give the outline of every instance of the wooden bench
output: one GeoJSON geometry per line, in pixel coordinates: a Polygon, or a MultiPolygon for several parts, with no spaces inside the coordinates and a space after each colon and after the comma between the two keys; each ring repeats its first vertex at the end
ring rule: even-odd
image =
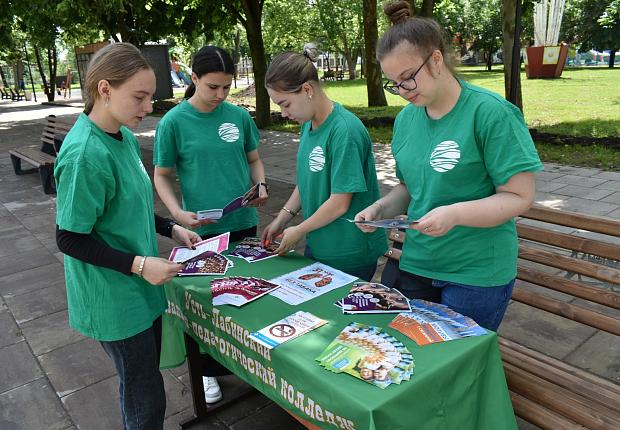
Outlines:
{"type": "Polygon", "coordinates": [[[21,92],[18,90],[13,90],[13,88],[9,88],[10,94],[11,92],[11,97],[13,101],[18,101],[25,100],[25,94],[21,92]]]}
{"type": "Polygon", "coordinates": [[[10,155],[15,174],[20,175],[38,172],[40,177],[44,192],[47,194],[54,194],[55,188],[53,177],[53,171],[57,152],[59,151],[62,140],[73,125],[58,119],[53,115],[51,115],[46,118],[46,124],[43,130],[41,138],[41,146],[33,145],[8,150],[10,155]],[[22,160],[35,167],[30,169],[22,169],[22,160]]]}
{"type": "Polygon", "coordinates": [[[7,99],[11,100],[12,98],[11,94],[3,87],[0,87],[0,91],[1,99],[7,99]]]}
{"type": "MultiPolygon", "coordinates": [[[[620,236],[620,220],[551,209],[536,205],[516,221],[519,240],[519,257],[517,281],[513,291],[512,300],[611,334],[616,345],[620,340],[620,294],[612,290],[620,285],[620,246],[617,241],[620,236]],[[558,297],[557,291],[565,296],[558,297]]],[[[620,429],[620,385],[614,382],[500,336],[499,342],[509,389],[516,415],[543,429],[620,429]]],[[[393,245],[386,254],[388,261],[385,273],[387,278],[394,275],[394,267],[400,257],[405,234],[401,231],[391,231],[390,235],[393,245]]],[[[391,279],[381,280],[388,284],[391,279]]]]}

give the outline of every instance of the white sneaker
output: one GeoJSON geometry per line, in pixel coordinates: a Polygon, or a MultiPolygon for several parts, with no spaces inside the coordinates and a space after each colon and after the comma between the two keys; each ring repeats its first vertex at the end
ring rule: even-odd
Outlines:
{"type": "Polygon", "coordinates": [[[205,396],[206,403],[209,404],[216,403],[222,399],[222,393],[220,387],[216,378],[214,377],[207,377],[203,376],[203,381],[205,396]]]}

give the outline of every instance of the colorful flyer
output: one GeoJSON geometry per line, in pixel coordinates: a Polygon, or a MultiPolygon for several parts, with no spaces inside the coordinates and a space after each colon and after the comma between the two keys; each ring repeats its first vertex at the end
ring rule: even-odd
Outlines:
{"type": "Polygon", "coordinates": [[[218,220],[229,213],[248,205],[251,201],[259,197],[259,184],[257,183],[243,195],[232,200],[222,209],[213,209],[197,211],[197,220],[203,220],[207,219],[212,220],[218,220]]]}
{"type": "Polygon", "coordinates": [[[169,257],[169,261],[180,263],[186,262],[195,257],[207,251],[210,251],[220,253],[227,249],[229,245],[230,232],[226,232],[217,236],[202,241],[195,244],[193,249],[186,247],[177,247],[173,248],[169,257]]]}
{"type": "Polygon", "coordinates": [[[212,304],[215,306],[227,304],[237,306],[241,306],[258,298],[278,288],[279,286],[263,279],[242,277],[227,277],[211,280],[212,304]]]}
{"type": "Polygon", "coordinates": [[[408,299],[401,292],[397,290],[378,283],[366,282],[359,282],[354,284],[348,295],[336,303],[337,306],[341,307],[344,313],[392,313],[407,312],[411,310],[408,299]]]}
{"type": "Polygon", "coordinates": [[[413,224],[419,223],[417,220],[397,219],[387,219],[367,221],[357,221],[350,219],[345,219],[348,221],[355,224],[367,226],[371,227],[391,229],[393,228],[400,229],[405,229],[409,228],[413,224]]]}
{"type": "Polygon", "coordinates": [[[241,258],[251,263],[256,262],[278,256],[274,251],[279,247],[279,243],[275,242],[264,248],[261,243],[261,239],[256,237],[247,237],[237,244],[234,250],[229,253],[228,256],[241,258]]]}
{"type": "Polygon", "coordinates": [[[456,312],[444,305],[417,299],[410,301],[411,312],[401,313],[389,324],[389,327],[394,328],[412,339],[419,345],[425,345],[433,343],[442,342],[459,339],[472,336],[480,336],[486,334],[486,330],[478,325],[475,321],[456,312]]]}
{"type": "Polygon", "coordinates": [[[305,267],[273,279],[270,281],[282,287],[272,293],[272,295],[289,304],[293,305],[297,305],[355,281],[357,278],[335,269],[321,263],[315,263],[305,267]]]}
{"type": "Polygon", "coordinates": [[[233,266],[232,262],[224,256],[218,253],[211,251],[207,251],[185,262],[185,266],[178,274],[178,276],[220,275],[224,275],[228,269],[228,268],[233,266]]]}
{"type": "Polygon", "coordinates": [[[327,323],[327,321],[319,318],[308,312],[303,311],[299,311],[278,321],[262,329],[257,332],[251,333],[250,337],[261,344],[270,349],[274,348],[283,343],[303,335],[327,323]]]}

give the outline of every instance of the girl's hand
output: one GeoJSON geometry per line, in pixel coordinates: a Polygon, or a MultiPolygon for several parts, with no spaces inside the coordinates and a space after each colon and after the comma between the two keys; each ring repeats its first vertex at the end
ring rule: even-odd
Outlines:
{"type": "Polygon", "coordinates": [[[286,255],[289,251],[293,250],[299,242],[303,239],[305,235],[298,226],[294,226],[288,228],[284,230],[281,241],[280,246],[274,251],[279,255],[286,255]]]}
{"type": "MultiPolygon", "coordinates": [[[[354,219],[356,221],[371,221],[383,218],[382,217],[383,207],[379,203],[375,202],[357,214],[354,219]]],[[[362,231],[366,233],[370,233],[375,231],[376,227],[367,226],[356,224],[357,227],[362,231]]]]}
{"type": "MultiPolygon", "coordinates": [[[[152,257],[148,256],[145,260],[142,272],[142,277],[151,284],[156,285],[161,285],[169,281],[178,274],[179,271],[183,269],[184,266],[159,257],[152,257]]],[[[132,272],[137,274],[139,269],[139,264],[142,258],[141,256],[136,256],[132,268],[132,272]]]]}
{"type": "Polygon", "coordinates": [[[277,217],[263,230],[261,237],[261,245],[266,247],[275,240],[275,237],[280,235],[284,229],[284,225],[279,222],[277,217]]]}
{"type": "Polygon", "coordinates": [[[440,206],[428,212],[427,214],[420,218],[418,223],[411,226],[411,228],[417,230],[426,235],[436,237],[442,236],[449,232],[453,228],[457,225],[458,215],[454,206],[450,205],[448,206],[440,206]]]}
{"type": "Polygon", "coordinates": [[[255,206],[253,207],[262,206],[267,202],[269,196],[266,187],[262,185],[258,186],[259,192],[259,196],[249,202],[248,202],[247,206],[255,206]]]}
{"type": "Polygon", "coordinates": [[[172,231],[172,238],[180,244],[188,247],[193,249],[193,245],[201,240],[201,236],[196,233],[177,224],[173,226],[172,231]]]}
{"type": "Polygon", "coordinates": [[[176,222],[182,225],[191,229],[195,229],[200,227],[203,225],[217,223],[213,220],[197,220],[197,214],[194,212],[180,210],[172,214],[176,222]]]}

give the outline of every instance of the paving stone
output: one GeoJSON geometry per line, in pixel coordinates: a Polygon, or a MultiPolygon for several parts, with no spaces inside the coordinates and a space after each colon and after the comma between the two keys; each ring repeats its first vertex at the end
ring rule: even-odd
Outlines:
{"type": "MultiPolygon", "coordinates": [[[[18,273],[26,270],[35,269],[40,266],[50,264],[57,261],[55,257],[48,251],[44,248],[38,248],[29,251],[16,253],[16,254],[0,257],[0,278],[6,275],[18,273]]],[[[0,287],[1,291],[5,287],[0,287]]]]}
{"type": "Polygon", "coordinates": [[[66,345],[77,342],[85,338],[82,335],[68,326],[68,318],[67,311],[61,311],[56,313],[35,319],[21,325],[23,334],[30,345],[36,356],[41,355],[49,352],[66,345]]]}
{"type": "Polygon", "coordinates": [[[7,430],[63,430],[71,428],[72,422],[45,378],[40,378],[30,383],[0,394],[0,429],[7,430]]]}
{"type": "Polygon", "coordinates": [[[0,348],[0,363],[4,363],[0,368],[0,393],[1,393],[26,384],[44,376],[37,362],[32,355],[27,343],[22,341],[17,343],[0,348]]]}
{"type": "Polygon", "coordinates": [[[565,176],[565,174],[564,173],[560,173],[547,171],[546,167],[544,171],[540,171],[535,173],[535,177],[536,181],[552,181],[557,180],[563,176],[565,176]]]}
{"type": "Polygon", "coordinates": [[[46,232],[55,235],[55,230],[56,222],[55,217],[52,217],[48,214],[44,214],[40,215],[37,215],[19,218],[24,227],[33,234],[36,233],[46,232]]]}
{"type": "Polygon", "coordinates": [[[620,205],[620,192],[616,192],[602,199],[601,200],[601,201],[618,205],[620,205]]]}
{"type": "Polygon", "coordinates": [[[88,338],[56,349],[46,354],[40,355],[38,358],[42,368],[52,384],[58,396],[63,397],[88,386],[116,375],[114,365],[97,341],[88,338]]]}
{"type": "Polygon", "coordinates": [[[573,197],[563,202],[563,206],[561,209],[593,215],[600,215],[607,216],[619,206],[613,204],[599,201],[595,201],[574,197],[573,197]]]}
{"type": "Polygon", "coordinates": [[[27,252],[40,248],[41,245],[32,234],[21,226],[3,230],[0,230],[0,258],[5,257],[10,257],[16,254],[27,252]]]}
{"type": "MultiPolygon", "coordinates": [[[[19,219],[15,217],[9,213],[9,216],[0,216],[0,231],[8,230],[18,228],[23,228],[23,226],[19,219]]],[[[2,210],[9,212],[7,210],[2,207],[2,210]]]]}
{"type": "Polygon", "coordinates": [[[72,420],[78,428],[92,430],[99,430],[122,429],[123,425],[120,410],[118,387],[118,378],[114,376],[89,386],[66,396],[61,399],[72,420]]]}
{"type": "Polygon", "coordinates": [[[570,185],[575,185],[583,187],[591,187],[589,188],[598,187],[608,181],[607,179],[586,177],[579,175],[567,174],[557,179],[552,181],[552,183],[564,183],[570,185]]]}
{"type": "Polygon", "coordinates": [[[620,384],[620,343],[617,336],[599,330],[598,332],[566,357],[565,361],[578,367],[589,371],[602,377],[610,380],[617,384],[620,384]]]}
{"type": "Polygon", "coordinates": [[[573,197],[577,197],[589,200],[600,200],[612,194],[611,190],[596,189],[574,185],[568,185],[554,191],[555,194],[558,194],[573,197]]]}
{"type": "Polygon", "coordinates": [[[620,191],[620,181],[616,181],[610,180],[602,184],[598,187],[596,188],[605,189],[616,191],[620,191]]]}
{"type": "Polygon", "coordinates": [[[169,371],[162,371],[166,394],[166,417],[174,415],[192,406],[192,401],[191,390],[182,383],[180,379],[176,377],[169,371]]]}
{"type": "Polygon", "coordinates": [[[252,428],[267,428],[271,430],[305,430],[306,428],[284,410],[274,403],[271,403],[258,412],[235,423],[230,426],[231,430],[244,430],[252,428]]]}
{"type": "Polygon", "coordinates": [[[19,324],[50,314],[67,309],[66,289],[63,283],[57,283],[51,286],[16,296],[8,297],[5,299],[18,324],[19,324]]]}
{"type": "Polygon", "coordinates": [[[59,283],[64,285],[64,268],[55,259],[53,264],[42,265],[28,270],[0,277],[0,295],[6,298],[34,291],[54,285],[59,283]]]}
{"type": "Polygon", "coordinates": [[[568,319],[546,312],[540,311],[532,307],[512,301],[509,306],[499,330],[499,334],[509,339],[538,351],[543,352],[560,360],[574,350],[592,335],[596,330],[568,319]]]}
{"type": "Polygon", "coordinates": [[[601,171],[601,172],[593,176],[595,178],[599,178],[611,180],[616,181],[620,181],[620,172],[606,171],[601,171]]]}
{"type": "MultiPolygon", "coordinates": [[[[0,312],[0,348],[20,342],[24,340],[23,336],[21,331],[15,322],[13,317],[9,311],[3,306],[0,312]]],[[[0,362],[0,366],[2,365],[0,362]]]]}
{"type": "Polygon", "coordinates": [[[567,184],[559,182],[541,182],[537,181],[536,184],[536,191],[540,192],[549,193],[553,192],[557,190],[566,186],[567,184]]]}
{"type": "Polygon", "coordinates": [[[560,166],[556,169],[554,169],[555,172],[562,173],[569,175],[575,175],[579,176],[588,177],[595,176],[601,173],[601,169],[592,168],[588,168],[569,166],[560,166]]]}
{"type": "MultiPolygon", "coordinates": [[[[191,426],[185,428],[185,430],[202,430],[206,429],[213,430],[230,430],[230,427],[225,424],[218,419],[216,414],[208,414],[204,420],[191,426]]],[[[190,408],[177,414],[167,418],[164,423],[164,430],[180,430],[180,423],[184,422],[193,417],[193,409],[190,408]]],[[[254,430],[258,429],[255,427],[250,427],[254,430]]]]}
{"type": "Polygon", "coordinates": [[[605,216],[616,219],[619,219],[620,221],[620,207],[619,209],[613,210],[613,211],[606,214],[605,216]]]}

